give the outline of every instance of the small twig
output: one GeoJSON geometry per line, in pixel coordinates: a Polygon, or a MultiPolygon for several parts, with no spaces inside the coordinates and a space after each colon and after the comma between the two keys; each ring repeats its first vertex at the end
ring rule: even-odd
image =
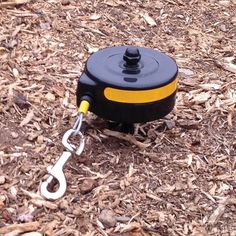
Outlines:
{"type": "Polygon", "coordinates": [[[144,149],[151,145],[150,144],[146,144],[138,141],[132,136],[128,134],[124,134],[116,131],[113,131],[107,129],[103,130],[104,131],[102,132],[106,135],[118,138],[119,139],[121,139],[129,142],[137,146],[141,149],[144,149]]]}

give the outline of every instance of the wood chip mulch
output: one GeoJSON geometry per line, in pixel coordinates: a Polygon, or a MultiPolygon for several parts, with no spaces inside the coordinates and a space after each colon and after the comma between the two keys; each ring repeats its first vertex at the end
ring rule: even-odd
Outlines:
{"type": "Polygon", "coordinates": [[[198,236],[215,235],[236,236],[236,0],[157,0],[123,0],[60,0],[37,1],[23,0],[2,1],[0,3],[0,235],[12,236],[23,235],[27,236],[92,235],[116,236],[187,235],[198,236]],[[109,130],[108,122],[90,113],[86,116],[84,129],[86,140],[86,146],[82,156],[72,158],[65,168],[68,188],[64,197],[56,201],[48,201],[40,196],[39,185],[48,177],[46,167],[55,162],[63,150],[61,140],[63,133],[73,125],[76,117],[75,91],[78,79],[90,54],[102,48],[118,45],[135,45],[159,49],[175,59],[179,67],[179,84],[176,105],[173,111],[163,119],[143,124],[136,125],[134,135],[127,135],[109,130]]]}

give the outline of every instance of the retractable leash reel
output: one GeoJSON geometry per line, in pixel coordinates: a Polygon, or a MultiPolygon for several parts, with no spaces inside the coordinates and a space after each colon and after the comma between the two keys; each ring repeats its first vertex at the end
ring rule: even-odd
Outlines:
{"type": "Polygon", "coordinates": [[[70,158],[73,153],[79,156],[82,152],[84,148],[84,139],[83,135],[80,131],[84,115],[87,113],[88,109],[99,117],[109,120],[124,124],[129,124],[152,121],[161,118],[170,113],[174,106],[177,87],[177,78],[178,69],[174,60],[168,56],[156,50],[141,47],[120,46],[103,49],[91,55],[87,61],[84,71],[78,82],[77,91],[77,95],[78,117],[73,128],[67,131],[62,138],[62,143],[66,149],[53,167],[48,167],[48,172],[50,176],[41,186],[41,192],[44,197],[54,200],[63,196],[67,188],[66,181],[63,171],[63,167],[70,158]],[[58,180],[59,187],[56,192],[49,192],[48,186],[54,178],[58,180]],[[68,141],[70,137],[78,135],[80,140],[78,149],[68,141]]]}

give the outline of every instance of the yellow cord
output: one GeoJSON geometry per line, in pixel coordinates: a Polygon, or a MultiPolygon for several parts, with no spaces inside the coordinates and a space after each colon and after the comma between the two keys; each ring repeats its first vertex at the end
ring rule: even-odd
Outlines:
{"type": "Polygon", "coordinates": [[[79,108],[78,106],[78,111],[79,113],[83,113],[86,114],[88,112],[90,104],[88,101],[84,100],[82,101],[81,102],[79,108]]]}

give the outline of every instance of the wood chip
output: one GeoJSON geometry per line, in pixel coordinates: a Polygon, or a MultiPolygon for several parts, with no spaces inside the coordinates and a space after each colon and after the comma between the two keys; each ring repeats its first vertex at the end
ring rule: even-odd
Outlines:
{"type": "Polygon", "coordinates": [[[25,118],[21,121],[20,126],[21,127],[25,126],[26,125],[34,118],[34,114],[33,110],[30,110],[25,118]]]}
{"type": "Polygon", "coordinates": [[[115,217],[115,213],[111,210],[107,209],[104,209],[99,216],[99,220],[104,226],[109,227],[107,228],[114,227],[116,225],[117,221],[115,217]]]}
{"type": "Polygon", "coordinates": [[[25,233],[20,236],[43,236],[43,234],[39,232],[28,232],[30,233],[25,233]]]}
{"type": "Polygon", "coordinates": [[[220,61],[216,61],[216,64],[226,70],[233,73],[236,73],[236,58],[234,57],[227,57],[229,58],[224,58],[220,61]]]}
{"type": "Polygon", "coordinates": [[[0,185],[4,184],[6,181],[6,180],[5,176],[0,176],[0,185]]]}
{"type": "Polygon", "coordinates": [[[28,191],[22,188],[21,187],[21,191],[27,196],[33,199],[42,199],[43,201],[43,197],[41,195],[31,192],[28,191]]]}
{"type": "Polygon", "coordinates": [[[90,20],[94,20],[95,21],[101,18],[102,16],[99,14],[93,13],[95,14],[92,14],[89,18],[90,20]]]}
{"type": "Polygon", "coordinates": [[[209,92],[204,92],[194,95],[193,101],[197,104],[202,104],[206,102],[210,97],[211,96],[209,92]]]}
{"type": "MultiPolygon", "coordinates": [[[[40,226],[34,230],[31,226],[26,233],[16,227],[5,233],[0,233],[4,236],[40,235],[51,236],[71,235],[98,236],[155,236],[166,235],[181,236],[236,235],[235,209],[236,173],[236,111],[236,83],[235,62],[236,52],[235,31],[236,23],[235,8],[236,0],[158,0],[154,1],[108,0],[101,1],[51,0],[47,1],[13,0],[0,0],[0,213],[0,227],[39,220],[40,226]],[[89,112],[84,118],[82,129],[86,140],[85,150],[80,157],[74,156],[66,166],[63,171],[66,176],[68,187],[64,197],[57,201],[48,201],[38,193],[41,181],[47,180],[45,175],[48,166],[54,163],[63,150],[61,139],[65,131],[73,126],[76,115],[76,98],[77,94],[76,89],[79,79],[97,92],[96,88],[88,78],[89,74],[86,68],[86,62],[91,54],[105,48],[119,45],[142,46],[164,53],[176,61],[178,68],[178,87],[174,109],[166,117],[148,122],[135,124],[133,128],[119,124],[115,127],[128,132],[123,132],[101,131],[107,127],[112,128],[108,121],[89,112]],[[117,223],[109,229],[98,217],[104,208],[114,211],[117,223]],[[226,197],[230,197],[225,204],[220,201],[226,197]],[[135,133],[127,135],[129,130],[135,133]]],[[[157,79],[163,86],[166,79],[162,75],[173,78],[172,69],[158,55],[155,60],[141,50],[140,74],[129,74],[132,78],[137,77],[141,85],[143,72],[151,76],[155,72],[161,75],[157,79]]],[[[122,55],[115,54],[104,63],[110,73],[116,73],[112,63],[120,56],[120,73],[123,66],[122,55]]],[[[135,89],[136,82],[127,82],[123,85],[128,89],[135,89]]],[[[99,101],[94,100],[91,106],[91,111],[95,111],[99,101]]],[[[76,146],[80,140],[75,136],[71,140],[76,146]]],[[[168,99],[160,106],[165,110],[168,99]]],[[[140,104],[127,104],[127,106],[143,106],[140,104]]],[[[125,78],[121,77],[119,82],[123,83],[125,78]]]]}
{"type": "Polygon", "coordinates": [[[18,5],[28,3],[32,0],[13,0],[15,1],[0,2],[0,7],[6,7],[18,5]]]}
{"type": "Polygon", "coordinates": [[[38,222],[28,222],[30,223],[18,224],[13,224],[5,226],[4,225],[1,229],[0,227],[0,235],[2,234],[4,235],[10,232],[14,231],[18,231],[18,234],[30,231],[34,231],[38,229],[40,225],[40,223],[38,222]]]}
{"type": "Polygon", "coordinates": [[[141,14],[141,15],[148,24],[149,25],[152,27],[156,26],[157,25],[154,19],[147,13],[145,13],[141,14]]]}
{"type": "Polygon", "coordinates": [[[209,225],[215,225],[223,214],[224,214],[225,209],[228,202],[228,198],[226,198],[220,202],[218,206],[213,212],[210,216],[208,222],[209,225]]]}
{"type": "Polygon", "coordinates": [[[56,226],[58,225],[58,221],[56,220],[54,220],[45,225],[45,227],[43,227],[42,232],[43,232],[45,236],[49,236],[53,235],[53,231],[56,226]]]}
{"type": "Polygon", "coordinates": [[[13,68],[12,72],[14,77],[17,78],[19,78],[19,71],[15,68],[13,68]]]}
{"type": "Polygon", "coordinates": [[[56,98],[55,99],[55,95],[49,92],[45,95],[45,99],[49,101],[50,102],[54,102],[56,98]]]}
{"type": "Polygon", "coordinates": [[[31,199],[30,202],[34,205],[38,207],[43,207],[43,206],[50,209],[54,210],[58,208],[58,205],[54,203],[44,200],[40,199],[31,199]]]}
{"type": "Polygon", "coordinates": [[[92,191],[96,184],[96,181],[93,179],[85,179],[81,185],[80,188],[81,193],[84,194],[88,193],[92,191]]]}
{"type": "Polygon", "coordinates": [[[123,233],[135,230],[142,228],[141,227],[140,223],[136,222],[131,222],[131,223],[123,227],[123,228],[119,231],[123,233]]]}

